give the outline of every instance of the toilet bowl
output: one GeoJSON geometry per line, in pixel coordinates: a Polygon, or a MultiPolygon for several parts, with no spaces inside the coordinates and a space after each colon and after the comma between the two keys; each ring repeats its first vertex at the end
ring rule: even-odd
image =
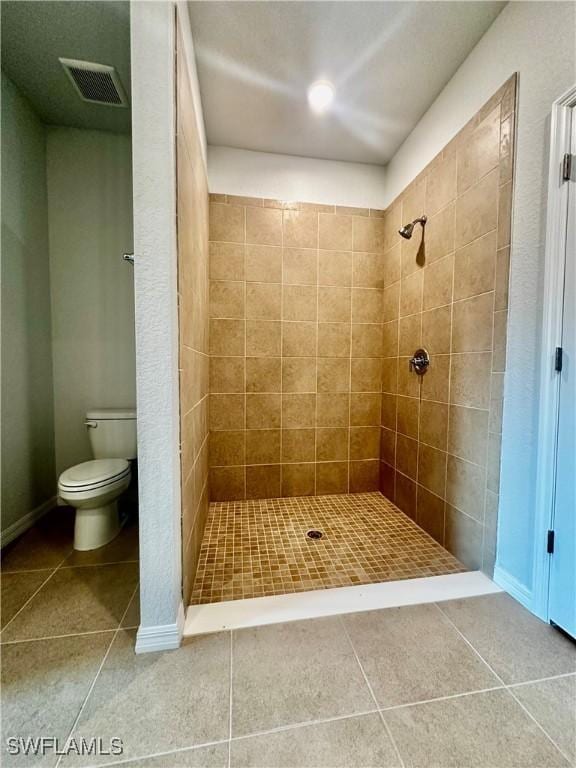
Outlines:
{"type": "Polygon", "coordinates": [[[104,545],[116,537],[120,529],[117,499],[130,485],[131,471],[129,461],[122,459],[99,459],[82,463],[67,470],[60,476],[58,487],[59,496],[65,503],[76,508],[74,539],[74,549],[82,551],[91,550],[104,545]]]}
{"type": "Polygon", "coordinates": [[[136,415],[134,409],[101,409],[87,412],[85,424],[88,430],[94,460],[83,462],[64,471],[58,479],[58,495],[62,501],[76,509],[74,536],[74,550],[85,551],[95,549],[108,543],[119,533],[121,526],[118,510],[118,499],[129,486],[131,479],[130,459],[136,458],[136,415]]]}

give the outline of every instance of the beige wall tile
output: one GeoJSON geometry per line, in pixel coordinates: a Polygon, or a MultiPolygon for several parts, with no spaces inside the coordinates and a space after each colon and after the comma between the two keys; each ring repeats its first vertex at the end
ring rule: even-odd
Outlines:
{"type": "Polygon", "coordinates": [[[317,331],[317,323],[292,321],[282,323],[282,355],[285,357],[316,357],[317,331]]]}
{"type": "Polygon", "coordinates": [[[281,394],[246,394],[246,429],[278,429],[281,425],[281,394]]]}
{"type": "Polygon", "coordinates": [[[396,441],[396,468],[405,475],[416,481],[418,462],[418,441],[410,438],[398,433],[396,441]]]}
{"type": "Polygon", "coordinates": [[[309,321],[316,321],[317,317],[317,288],[312,286],[290,285],[284,285],[282,291],[282,311],[284,320],[309,321]]]}
{"type": "Polygon", "coordinates": [[[492,332],[493,316],[494,294],[491,292],[454,303],[453,308],[452,352],[472,352],[489,351],[492,346],[492,332]]]}
{"type": "Polygon", "coordinates": [[[209,413],[210,417],[210,430],[240,430],[245,428],[245,412],[244,395],[236,394],[212,394],[210,397],[209,413]]]}
{"type": "Polygon", "coordinates": [[[373,427],[352,427],[350,430],[350,460],[359,460],[380,459],[380,437],[381,430],[378,425],[373,427]]]}
{"type": "Polygon", "coordinates": [[[422,400],[420,407],[419,430],[419,440],[434,448],[445,451],[447,447],[448,419],[448,405],[444,403],[437,403],[432,401],[422,400]]]}
{"type": "Polygon", "coordinates": [[[246,448],[246,464],[251,465],[279,463],[281,454],[281,433],[279,429],[273,430],[262,429],[264,430],[247,430],[245,434],[246,448]]]}
{"type": "Polygon", "coordinates": [[[388,251],[400,242],[399,239],[398,231],[402,225],[401,216],[401,203],[396,203],[386,210],[383,221],[384,221],[383,242],[384,246],[383,250],[388,251]]]}
{"type": "Polygon", "coordinates": [[[246,354],[252,356],[266,356],[279,357],[281,353],[281,329],[282,323],[277,321],[246,320],[246,354]]]}
{"type": "Polygon", "coordinates": [[[494,493],[499,493],[500,479],[501,447],[501,435],[492,433],[489,433],[488,438],[487,467],[487,488],[494,493]]]}
{"type": "Polygon", "coordinates": [[[500,146],[500,107],[498,106],[480,124],[473,132],[469,140],[465,142],[458,152],[457,190],[460,195],[498,165],[500,146]]]}
{"type": "Polygon", "coordinates": [[[429,217],[433,216],[456,198],[456,154],[453,155],[439,162],[428,176],[426,192],[426,202],[425,211],[429,217]]]}
{"type": "Polygon", "coordinates": [[[426,372],[422,377],[421,392],[422,399],[440,402],[448,402],[450,378],[451,355],[436,355],[431,359],[431,363],[426,372]]]}
{"type": "Polygon", "coordinates": [[[507,310],[494,312],[493,348],[492,370],[499,372],[505,371],[506,355],[507,310]]]}
{"type": "Polygon", "coordinates": [[[445,504],[444,500],[429,491],[422,486],[418,486],[417,490],[416,509],[416,522],[421,527],[442,545],[444,542],[444,534],[445,504]]]}
{"type": "Polygon", "coordinates": [[[423,314],[420,313],[401,318],[399,322],[398,335],[398,354],[402,356],[412,356],[416,350],[420,347],[422,336],[421,332],[422,320],[423,314]]]}
{"type": "Polygon", "coordinates": [[[455,245],[455,204],[451,203],[439,213],[429,219],[425,227],[425,249],[424,260],[426,264],[430,264],[439,259],[453,252],[455,245]]]}
{"type": "Polygon", "coordinates": [[[354,253],[353,258],[353,285],[359,287],[383,289],[384,285],[384,276],[383,255],[378,253],[354,253]]]}
{"type": "Polygon", "coordinates": [[[350,426],[376,426],[380,423],[381,401],[381,395],[372,393],[352,393],[350,396],[350,426]]]}
{"type": "Polygon", "coordinates": [[[344,287],[320,287],[318,290],[318,318],[319,322],[350,322],[351,308],[351,289],[344,287]]]}
{"type": "Polygon", "coordinates": [[[420,404],[418,399],[412,397],[398,396],[397,401],[397,420],[396,427],[398,432],[411,438],[418,439],[419,414],[420,404]]]}
{"type": "Polygon", "coordinates": [[[217,356],[245,355],[245,320],[212,319],[210,322],[210,353],[217,356]]]}
{"type": "Polygon", "coordinates": [[[317,395],[316,410],[316,425],[319,427],[347,427],[349,423],[350,394],[346,393],[332,393],[326,394],[322,393],[317,395]]]}
{"type": "MultiPolygon", "coordinates": [[[[382,356],[385,357],[396,355],[398,354],[399,344],[399,321],[390,321],[382,325],[382,356]]],[[[354,347],[354,335],[353,337],[353,349],[354,347]]]]}
{"type": "Polygon", "coordinates": [[[315,427],[316,405],[316,395],[312,394],[282,394],[282,425],[283,429],[305,429],[315,427]]]}
{"type": "Polygon", "coordinates": [[[497,223],[498,209],[498,171],[494,170],[465,192],[456,202],[456,229],[455,246],[459,248],[494,229],[497,223]]]}
{"type": "Polygon", "coordinates": [[[446,468],[447,454],[443,452],[420,442],[418,456],[418,483],[436,495],[444,498],[446,475],[446,468]]]}
{"type": "Polygon", "coordinates": [[[420,393],[421,387],[420,377],[412,370],[409,362],[411,358],[407,356],[397,358],[397,388],[399,394],[409,397],[418,397],[420,393]]]}
{"type": "MultiPolygon", "coordinates": [[[[386,347],[383,341],[383,332],[381,324],[352,324],[352,338],[351,357],[381,357],[386,347]]],[[[387,334],[387,342],[391,341],[394,331],[389,326],[386,330],[387,334]]],[[[397,323],[393,322],[386,325],[395,327],[397,334],[397,323]]],[[[395,348],[392,354],[396,353],[395,348]]]]}
{"type": "Polygon", "coordinates": [[[382,322],[386,323],[386,322],[399,319],[400,314],[399,305],[400,297],[400,282],[398,282],[384,289],[383,294],[383,307],[382,322]]]}
{"type": "Polygon", "coordinates": [[[245,361],[244,357],[210,357],[210,391],[214,393],[239,393],[244,392],[245,380],[245,361]]]}
{"type": "Polygon", "coordinates": [[[349,357],[351,346],[351,328],[350,324],[344,323],[318,323],[318,357],[349,357]]]}
{"type": "Polygon", "coordinates": [[[467,246],[457,251],[455,255],[454,276],[454,301],[471,297],[494,289],[496,254],[496,232],[495,230],[476,240],[467,246]]]}
{"type": "Polygon", "coordinates": [[[352,288],[352,322],[357,323],[381,323],[383,315],[383,296],[382,291],[374,289],[352,288]]]}
{"type": "Polygon", "coordinates": [[[282,466],[282,477],[281,494],[283,497],[315,495],[315,463],[302,464],[287,464],[282,466]]]}
{"type": "Polygon", "coordinates": [[[498,250],[510,244],[511,234],[511,221],[512,199],[512,182],[508,182],[499,188],[498,219],[498,239],[497,237],[498,250]]]}
{"type": "Polygon", "coordinates": [[[280,320],[281,314],[282,287],[278,284],[254,283],[246,283],[246,319],[280,320]]]}
{"type": "Polygon", "coordinates": [[[245,430],[239,431],[214,431],[210,433],[210,453],[212,466],[220,466],[241,465],[245,464],[245,430]]]}
{"type": "Polygon", "coordinates": [[[379,486],[379,460],[364,460],[362,461],[351,461],[349,467],[349,493],[364,493],[378,490],[379,486]]]}
{"type": "Polygon", "coordinates": [[[406,277],[424,266],[426,262],[426,253],[425,230],[420,226],[414,229],[411,239],[407,240],[403,238],[401,244],[401,277],[406,277]]]}
{"type": "Polygon", "coordinates": [[[252,393],[279,393],[281,390],[281,358],[277,357],[246,357],[246,374],[245,391],[252,393]]]}
{"type": "Polygon", "coordinates": [[[334,392],[350,392],[350,360],[347,358],[319,358],[317,362],[317,392],[321,393],[334,392]]]}
{"type": "Polygon", "coordinates": [[[244,318],[244,282],[216,281],[210,280],[210,299],[209,312],[211,318],[244,318]]]}
{"type": "Polygon", "coordinates": [[[282,462],[313,462],[315,459],[315,452],[316,432],[314,428],[311,429],[282,429],[282,462]]]}
{"type": "Polygon", "coordinates": [[[282,212],[278,210],[261,208],[246,207],[246,242],[251,243],[265,245],[282,245],[282,212]]]}
{"type": "Polygon", "coordinates": [[[260,466],[246,466],[246,498],[276,498],[280,495],[281,489],[281,469],[280,465],[264,465],[260,466]]]}
{"type": "Polygon", "coordinates": [[[423,281],[423,269],[405,278],[401,281],[400,298],[400,317],[417,313],[421,311],[422,307],[423,281]]]}
{"type": "Polygon", "coordinates": [[[318,213],[307,211],[297,211],[285,210],[283,213],[283,228],[284,238],[283,242],[285,247],[306,248],[318,248],[318,213]]]}
{"type": "Polygon", "coordinates": [[[388,287],[400,279],[401,275],[401,257],[402,253],[400,241],[398,244],[394,246],[383,255],[383,286],[388,287]]]}
{"type": "Polygon", "coordinates": [[[220,241],[234,243],[243,243],[245,240],[245,210],[242,206],[225,205],[217,203],[210,203],[209,210],[209,239],[212,241],[220,241]]]}
{"type": "Polygon", "coordinates": [[[248,196],[226,195],[226,201],[230,204],[243,205],[241,206],[261,207],[263,206],[263,202],[262,198],[256,198],[248,196]]]}
{"type": "Polygon", "coordinates": [[[282,278],[282,249],[278,247],[262,245],[246,245],[245,277],[246,281],[252,282],[269,283],[280,283],[282,278]]]}
{"type": "Polygon", "coordinates": [[[319,248],[327,250],[335,250],[350,251],[352,248],[352,217],[347,215],[336,215],[319,213],[319,248]]]}
{"type": "Polygon", "coordinates": [[[451,406],[449,418],[448,447],[448,452],[459,458],[471,461],[480,466],[485,466],[487,445],[488,427],[488,411],[469,407],[451,406]]]}
{"type": "Polygon", "coordinates": [[[449,455],[446,476],[446,499],[449,504],[482,523],[483,517],[485,490],[485,473],[483,468],[475,464],[463,460],[449,455]]]}
{"type": "Polygon", "coordinates": [[[245,280],[244,268],[245,246],[238,244],[222,242],[211,242],[209,245],[209,273],[210,279],[219,280],[245,280]]]}
{"type": "Polygon", "coordinates": [[[398,366],[397,357],[382,358],[382,373],[381,384],[382,392],[391,393],[395,394],[398,390],[398,366]]]}
{"type": "Polygon", "coordinates": [[[351,392],[380,392],[382,384],[382,362],[380,358],[356,358],[351,360],[351,392]]]}
{"type": "Polygon", "coordinates": [[[381,428],[380,433],[380,458],[390,466],[395,467],[395,451],[396,435],[395,431],[389,429],[381,428]]]}
{"type": "Polygon", "coordinates": [[[316,471],[316,492],[318,495],[348,493],[348,462],[328,462],[317,464],[316,471]]]}
{"type": "Polygon", "coordinates": [[[470,570],[478,570],[482,564],[482,526],[470,517],[451,506],[447,503],[446,507],[445,536],[445,547],[452,553],[470,570]]]}
{"type": "Polygon", "coordinates": [[[424,271],[423,304],[423,309],[430,309],[448,304],[452,301],[454,257],[450,255],[426,267],[424,271]]]}
{"type": "Polygon", "coordinates": [[[382,397],[381,414],[381,420],[380,422],[382,426],[391,430],[396,430],[396,419],[397,397],[396,395],[392,394],[383,393],[382,397]]]}
{"type": "Polygon", "coordinates": [[[317,250],[313,249],[305,249],[285,248],[283,251],[283,269],[282,280],[284,284],[293,284],[316,285],[318,278],[318,261],[317,250]]]}
{"type": "Polygon", "coordinates": [[[319,276],[318,281],[320,285],[333,286],[352,286],[352,265],[353,261],[351,251],[319,250],[319,276]]]}
{"type": "Polygon", "coordinates": [[[225,467],[221,468],[211,468],[209,481],[210,487],[210,499],[214,501],[227,500],[237,500],[244,499],[246,494],[245,483],[245,467],[225,467]]]}
{"type": "Polygon", "coordinates": [[[395,475],[395,502],[400,509],[406,514],[414,520],[416,516],[416,483],[412,480],[396,470],[395,475]]]}
{"type": "Polygon", "coordinates": [[[404,224],[415,219],[425,213],[426,189],[426,180],[418,177],[405,189],[402,198],[402,223],[404,224]]]}
{"type": "Polygon", "coordinates": [[[356,216],[353,219],[353,239],[352,248],[355,251],[372,252],[383,252],[384,246],[384,219],[360,217],[356,216]]]}
{"type": "Polygon", "coordinates": [[[430,355],[445,354],[450,353],[452,324],[452,305],[445,305],[422,313],[422,345],[426,348],[430,355]]]}
{"type": "Polygon", "coordinates": [[[316,359],[307,357],[300,358],[294,357],[282,359],[282,392],[316,392],[316,359]]]}
{"type": "Polygon", "coordinates": [[[510,246],[497,250],[496,258],[495,293],[495,310],[503,310],[508,308],[509,273],[510,261],[510,246]]]}
{"type": "Polygon", "coordinates": [[[318,428],[316,431],[316,461],[347,461],[349,448],[349,432],[348,428],[318,428]]]}
{"type": "Polygon", "coordinates": [[[491,361],[491,355],[488,351],[484,353],[466,353],[452,355],[452,364],[450,398],[452,404],[485,409],[489,407],[489,392],[491,361]]]}

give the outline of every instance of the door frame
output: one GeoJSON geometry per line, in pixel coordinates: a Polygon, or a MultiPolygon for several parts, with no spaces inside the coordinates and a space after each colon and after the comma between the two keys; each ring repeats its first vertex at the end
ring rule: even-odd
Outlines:
{"type": "Polygon", "coordinates": [[[550,556],[547,552],[547,532],[551,527],[555,484],[557,427],[560,403],[560,378],[554,367],[555,350],[561,345],[563,312],[563,305],[557,298],[563,295],[566,251],[566,232],[568,213],[569,184],[562,181],[562,165],[564,154],[571,151],[571,119],[576,119],[576,113],[572,115],[571,110],[576,108],[576,83],[552,104],[550,128],[550,155],[548,189],[541,352],[538,436],[536,478],[536,508],[533,564],[533,610],[544,621],[549,621],[550,556]]]}

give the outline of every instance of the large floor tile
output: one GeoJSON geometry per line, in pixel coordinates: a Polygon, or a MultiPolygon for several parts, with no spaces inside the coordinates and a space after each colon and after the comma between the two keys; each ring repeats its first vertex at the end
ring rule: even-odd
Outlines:
{"type": "Polygon", "coordinates": [[[49,576],[54,571],[48,570],[43,571],[36,571],[12,573],[6,573],[2,575],[0,588],[1,592],[1,610],[0,614],[1,626],[3,627],[10,621],[26,602],[49,576]]]}
{"type": "Polygon", "coordinates": [[[514,694],[532,715],[537,720],[572,763],[576,765],[576,676],[570,676],[517,686],[513,688],[514,694]]]}
{"type": "Polygon", "coordinates": [[[566,760],[506,690],[497,690],[385,711],[384,715],[405,764],[413,768],[429,768],[433,766],[445,768],[550,768],[569,765],[566,760]]]}
{"type": "Polygon", "coordinates": [[[57,758],[52,754],[46,754],[45,758],[26,756],[11,756],[6,754],[6,738],[11,737],[33,737],[50,736],[58,738],[61,744],[67,737],[112,639],[110,632],[83,636],[12,644],[2,647],[2,756],[0,763],[4,766],[54,765],[57,758]]]}
{"type": "Polygon", "coordinates": [[[134,518],[128,521],[117,537],[106,545],[93,550],[81,551],[73,550],[64,562],[64,566],[75,565],[91,565],[132,561],[137,561],[139,553],[138,520],[134,518]]]}
{"type": "MultiPolygon", "coordinates": [[[[122,630],[117,635],[74,734],[78,738],[88,738],[96,734],[106,740],[116,736],[123,740],[123,760],[225,739],[229,736],[230,639],[229,633],[215,634],[194,638],[175,651],[137,655],[134,652],[135,632],[122,630]]],[[[83,762],[71,756],[63,760],[63,765],[79,765],[83,762]]]]}
{"type": "Polygon", "coordinates": [[[234,631],[233,640],[233,704],[232,723],[233,735],[243,735],[271,729],[280,726],[369,711],[375,706],[349,643],[337,618],[322,618],[234,631]]]}
{"type": "Polygon", "coordinates": [[[138,565],[131,563],[113,565],[59,569],[2,633],[2,641],[46,637],[117,628],[138,581],[138,565]]]}
{"type": "Polygon", "coordinates": [[[533,616],[516,601],[506,594],[498,594],[439,603],[439,607],[454,623],[467,639],[506,683],[523,682],[576,671],[576,645],[552,627],[533,616]]]}
{"type": "Polygon", "coordinates": [[[429,604],[389,609],[348,615],[343,620],[380,706],[384,707],[430,699],[438,697],[499,686],[499,681],[459,635],[435,605],[429,604]]]}
{"type": "Polygon", "coordinates": [[[310,725],[231,741],[231,768],[285,768],[290,765],[299,768],[351,768],[399,766],[399,759],[379,715],[372,714],[363,716],[310,725]]]}
{"type": "Polygon", "coordinates": [[[140,623],[140,598],[139,589],[137,589],[130,602],[121,623],[122,628],[128,629],[129,628],[137,628],[140,623]]]}
{"type": "Polygon", "coordinates": [[[8,571],[56,568],[73,549],[74,509],[67,507],[57,507],[37,522],[34,526],[5,548],[2,552],[2,571],[8,571]]]}
{"type": "Polygon", "coordinates": [[[145,758],[119,763],[111,764],[117,766],[126,766],[126,768],[227,768],[228,764],[229,748],[228,742],[223,742],[218,744],[195,748],[153,757],[145,758]]]}

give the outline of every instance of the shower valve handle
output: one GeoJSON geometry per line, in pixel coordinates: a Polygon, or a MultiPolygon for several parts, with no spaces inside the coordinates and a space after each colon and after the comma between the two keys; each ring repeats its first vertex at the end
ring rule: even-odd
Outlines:
{"type": "Polygon", "coordinates": [[[430,364],[430,358],[426,349],[417,349],[414,355],[409,361],[409,369],[414,371],[417,375],[423,375],[430,364]]]}

